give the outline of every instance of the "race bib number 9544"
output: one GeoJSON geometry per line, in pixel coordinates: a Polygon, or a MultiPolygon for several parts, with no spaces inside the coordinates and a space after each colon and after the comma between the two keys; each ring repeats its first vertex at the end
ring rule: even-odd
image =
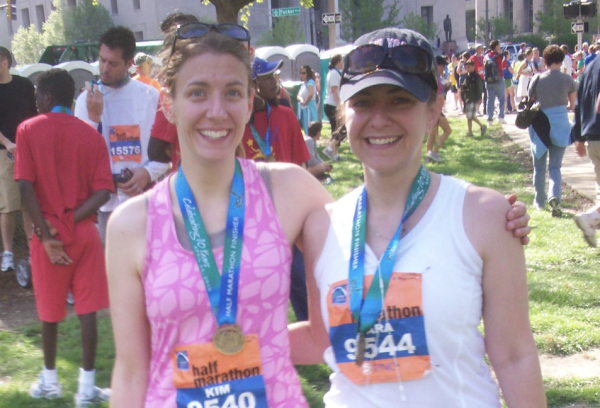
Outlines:
{"type": "MultiPolygon", "coordinates": [[[[329,314],[330,338],[336,361],[341,371],[355,384],[390,382],[398,381],[398,372],[403,381],[423,378],[430,371],[430,361],[425,330],[422,300],[422,275],[413,273],[396,273],[392,274],[385,300],[385,313],[382,311],[379,321],[367,332],[364,358],[365,362],[361,368],[355,364],[357,348],[357,325],[353,320],[348,304],[347,280],[337,282],[331,286],[328,294],[327,303],[329,314]],[[387,315],[387,321],[383,316],[387,315]]],[[[365,276],[365,292],[371,283],[373,276],[365,276]]]]}

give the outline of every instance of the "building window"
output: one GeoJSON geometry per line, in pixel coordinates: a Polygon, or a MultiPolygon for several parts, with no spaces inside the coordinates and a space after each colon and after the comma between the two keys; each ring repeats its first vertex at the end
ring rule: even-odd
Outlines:
{"type": "Polygon", "coordinates": [[[142,41],[144,39],[143,36],[143,31],[137,31],[133,33],[136,40],[137,41],[142,41]]]}
{"type": "Polygon", "coordinates": [[[42,32],[42,28],[44,23],[46,20],[44,9],[44,5],[37,5],[36,7],[36,11],[38,30],[40,32],[42,32]]]}
{"type": "Polygon", "coordinates": [[[508,18],[511,22],[512,24],[513,20],[513,0],[504,0],[504,16],[508,18]]]}
{"type": "Polygon", "coordinates": [[[433,7],[431,6],[424,6],[426,7],[421,7],[421,16],[427,25],[430,26],[433,24],[433,7]]]}
{"type": "Polygon", "coordinates": [[[117,15],[118,13],[118,7],[117,0],[111,0],[111,10],[113,15],[117,15]]]}
{"type": "Polygon", "coordinates": [[[23,25],[23,27],[28,28],[31,24],[30,16],[28,8],[25,8],[21,9],[21,10],[23,25]]]}
{"type": "Polygon", "coordinates": [[[141,8],[140,0],[133,0],[133,6],[134,10],[140,10],[141,8]]]}
{"type": "Polygon", "coordinates": [[[76,0],[68,0],[67,3],[68,6],[71,7],[76,7],[76,0]]]}

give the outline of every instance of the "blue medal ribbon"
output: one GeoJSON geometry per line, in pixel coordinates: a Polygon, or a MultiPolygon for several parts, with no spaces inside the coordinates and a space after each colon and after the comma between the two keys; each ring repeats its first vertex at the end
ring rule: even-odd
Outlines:
{"type": "Polygon", "coordinates": [[[267,101],[267,119],[268,123],[267,128],[264,139],[260,134],[254,125],[250,122],[250,127],[251,133],[254,139],[261,150],[261,151],[266,158],[272,155],[271,136],[270,131],[270,118],[271,106],[267,101]]]}
{"type": "Polygon", "coordinates": [[[183,173],[183,167],[179,168],[175,182],[175,190],[192,248],[218,325],[229,324],[234,324],[236,319],[240,268],[243,243],[245,200],[245,191],[242,171],[239,163],[236,159],[235,168],[228,208],[222,274],[220,274],[213,253],[209,238],[192,192],[183,173]]]}
{"type": "Polygon", "coordinates": [[[420,169],[412,184],[411,188],[399,226],[387,247],[383,255],[372,282],[363,301],[364,279],[364,268],[366,237],[367,193],[364,185],[357,201],[353,220],[351,254],[349,266],[349,274],[350,308],[354,320],[358,325],[359,333],[366,333],[376,323],[381,311],[382,303],[389,286],[403,224],[412,214],[422,201],[430,185],[431,177],[427,170],[421,165],[420,169]],[[380,281],[383,281],[383,295],[380,290],[380,281]]]}
{"type": "Polygon", "coordinates": [[[71,115],[73,115],[72,111],[70,108],[63,106],[57,105],[49,112],[54,113],[65,113],[71,115]]]}

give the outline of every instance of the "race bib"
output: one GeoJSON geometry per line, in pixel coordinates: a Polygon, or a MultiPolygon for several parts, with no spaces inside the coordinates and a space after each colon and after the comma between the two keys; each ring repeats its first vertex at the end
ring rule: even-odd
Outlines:
{"type": "Polygon", "coordinates": [[[173,382],[177,390],[177,408],[268,408],[263,376],[258,339],[258,335],[246,335],[244,348],[241,352],[234,355],[224,355],[217,350],[212,342],[208,343],[175,347],[172,354],[173,372],[173,382]]]}
{"type": "Polygon", "coordinates": [[[110,152],[113,163],[124,161],[142,163],[141,131],[139,125],[119,125],[117,126],[110,126],[109,130],[110,152]]]}
{"type": "MultiPolygon", "coordinates": [[[[331,286],[327,296],[330,330],[329,334],[336,362],[343,374],[356,384],[398,382],[398,372],[402,381],[418,379],[422,378],[429,372],[431,367],[425,331],[422,301],[422,275],[414,273],[403,273],[393,272],[385,300],[385,307],[388,318],[387,322],[382,312],[376,324],[366,333],[366,347],[363,366],[359,367],[355,364],[357,347],[358,331],[349,308],[347,280],[339,281],[331,286]]],[[[373,279],[373,275],[365,277],[365,294],[373,279]]]]}

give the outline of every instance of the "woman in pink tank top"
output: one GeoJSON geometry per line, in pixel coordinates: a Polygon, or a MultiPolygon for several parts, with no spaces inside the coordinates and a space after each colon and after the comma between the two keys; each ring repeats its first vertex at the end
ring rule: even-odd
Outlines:
{"type": "Polygon", "coordinates": [[[165,116],[177,126],[182,157],[180,172],[169,177],[147,194],[130,199],[112,215],[108,235],[107,253],[110,294],[117,355],[113,376],[112,407],[307,407],[293,362],[302,362],[302,350],[290,350],[287,322],[291,245],[296,241],[309,214],[324,208],[330,197],[318,181],[296,165],[269,164],[273,201],[254,163],[234,156],[252,111],[253,91],[248,52],[240,41],[243,28],[197,25],[179,28],[174,51],[163,71],[165,116]],[[181,39],[191,30],[204,35],[190,40],[181,39]]]}

